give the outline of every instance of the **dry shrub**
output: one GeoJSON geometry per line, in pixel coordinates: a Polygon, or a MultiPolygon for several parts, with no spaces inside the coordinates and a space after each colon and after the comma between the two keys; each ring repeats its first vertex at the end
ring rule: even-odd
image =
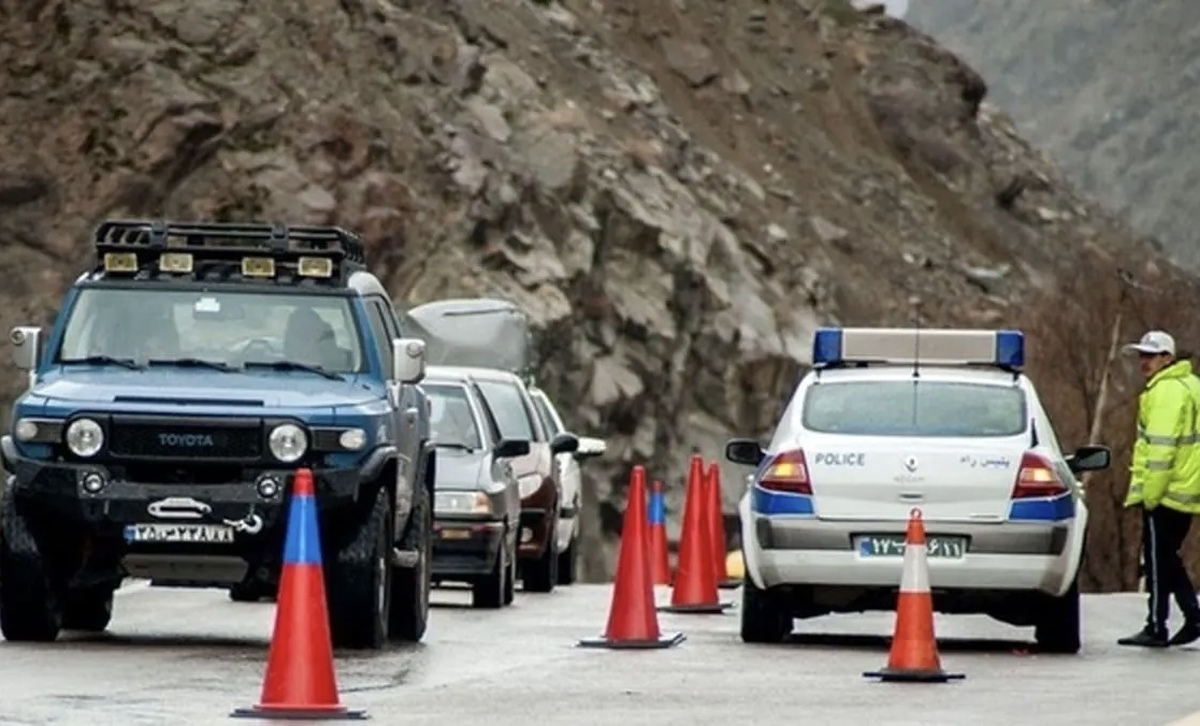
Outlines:
{"type": "MultiPolygon", "coordinates": [[[[1161,328],[1173,333],[1182,352],[1194,351],[1200,328],[1183,302],[1195,296],[1195,282],[1174,272],[1139,266],[1137,262],[1085,255],[1080,259],[1075,279],[1032,300],[1023,327],[1027,335],[1029,370],[1054,425],[1059,444],[1067,452],[1085,443],[1105,444],[1113,449],[1112,465],[1108,470],[1084,476],[1090,523],[1080,585],[1087,593],[1136,590],[1139,582],[1140,514],[1122,508],[1128,485],[1128,466],[1136,428],[1137,399],[1143,384],[1134,359],[1120,351],[1120,346],[1137,338],[1148,329],[1161,328]]],[[[1195,555],[1189,555],[1189,570],[1198,571],[1195,555]]],[[[1196,552],[1195,543],[1190,541],[1184,552],[1196,552]]]]}

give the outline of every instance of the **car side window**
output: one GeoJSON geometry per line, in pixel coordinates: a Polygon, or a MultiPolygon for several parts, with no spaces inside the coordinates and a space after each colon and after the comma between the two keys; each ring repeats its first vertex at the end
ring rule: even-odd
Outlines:
{"type": "Polygon", "coordinates": [[[384,364],[384,377],[390,377],[393,366],[391,340],[381,307],[376,299],[372,298],[367,300],[368,319],[375,339],[375,343],[384,364]]]}
{"type": "Polygon", "coordinates": [[[477,386],[472,386],[474,396],[477,401],[483,417],[490,441],[498,444],[503,438],[495,416],[490,406],[482,393],[477,386]]]}
{"type": "Polygon", "coordinates": [[[542,441],[540,427],[535,424],[534,415],[528,406],[522,391],[516,384],[498,381],[480,381],[476,384],[495,415],[502,438],[532,441],[542,441]]]}
{"type": "Polygon", "coordinates": [[[532,397],[540,418],[547,433],[549,438],[552,438],[561,432],[556,422],[556,419],[552,412],[547,398],[543,395],[533,395],[532,397]]]}

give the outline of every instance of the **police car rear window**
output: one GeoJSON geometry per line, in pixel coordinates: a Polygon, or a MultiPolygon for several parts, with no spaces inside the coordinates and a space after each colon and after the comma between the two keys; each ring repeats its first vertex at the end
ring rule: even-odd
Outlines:
{"type": "Polygon", "coordinates": [[[851,435],[940,437],[1001,437],[1022,434],[1029,424],[1024,392],[1019,387],[922,380],[899,380],[895,381],[853,381],[815,384],[808,389],[803,406],[803,427],[814,432],[851,435]]]}

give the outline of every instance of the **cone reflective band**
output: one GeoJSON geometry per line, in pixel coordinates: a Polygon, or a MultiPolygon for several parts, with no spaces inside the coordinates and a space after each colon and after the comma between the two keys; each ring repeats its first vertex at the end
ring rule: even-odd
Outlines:
{"type": "Polygon", "coordinates": [[[699,454],[694,454],[691,458],[686,492],[681,540],[670,604],[659,608],[661,611],[685,614],[720,614],[733,604],[721,602],[714,571],[710,533],[708,490],[703,469],[703,461],[699,454]]]}
{"type": "Polygon", "coordinates": [[[964,674],[950,674],[942,670],[935,634],[933,608],[927,557],[925,532],[920,509],[912,509],[908,523],[899,592],[897,596],[895,626],[887,664],[883,670],[863,674],[883,681],[941,683],[964,678],[964,674]]]}
{"type": "Polygon", "coordinates": [[[639,465],[633,468],[629,487],[609,617],[605,632],[601,637],[583,639],[578,642],[579,647],[618,649],[663,649],[679,644],[686,638],[681,632],[665,633],[660,631],[655,608],[653,589],[647,556],[648,544],[645,469],[639,465]]]}
{"type": "Polygon", "coordinates": [[[650,527],[649,534],[650,538],[649,553],[652,583],[656,585],[669,585],[671,580],[666,527],[666,516],[665,499],[661,482],[655,480],[651,492],[648,518],[650,527]]]}
{"type": "Polygon", "coordinates": [[[232,717],[286,720],[307,720],[322,719],[359,720],[367,718],[365,711],[348,709],[340,703],[336,679],[323,572],[321,545],[312,471],[300,468],[294,475],[288,516],[282,569],[278,592],[275,622],[260,701],[257,705],[232,711],[232,717]]]}

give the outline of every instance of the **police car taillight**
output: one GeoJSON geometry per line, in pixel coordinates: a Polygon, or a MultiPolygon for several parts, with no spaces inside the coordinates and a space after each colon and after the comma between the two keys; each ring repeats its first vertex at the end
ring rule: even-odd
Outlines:
{"type": "Polygon", "coordinates": [[[1067,487],[1061,480],[1050,462],[1043,456],[1027,451],[1022,458],[1011,498],[1016,499],[1057,496],[1069,491],[1067,487]]]}
{"type": "Polygon", "coordinates": [[[759,479],[758,484],[761,488],[773,491],[801,494],[812,494],[805,457],[802,450],[798,449],[779,453],[770,460],[759,479]]]}

